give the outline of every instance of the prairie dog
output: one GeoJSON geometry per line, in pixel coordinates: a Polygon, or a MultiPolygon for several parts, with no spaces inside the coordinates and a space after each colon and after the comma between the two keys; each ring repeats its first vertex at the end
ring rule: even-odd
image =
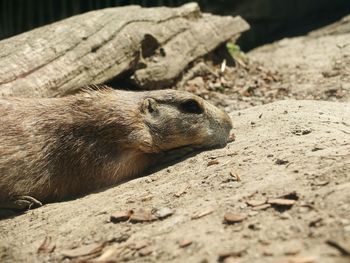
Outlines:
{"type": "Polygon", "coordinates": [[[95,91],[89,90],[79,94],[61,98],[30,99],[20,98],[0,99],[0,203],[15,200],[21,196],[28,196],[45,203],[82,195],[142,174],[146,169],[155,164],[162,153],[186,146],[201,147],[223,146],[227,143],[232,124],[227,114],[199,97],[187,92],[171,90],[163,90],[140,92],[123,91],[105,88],[95,91]]]}

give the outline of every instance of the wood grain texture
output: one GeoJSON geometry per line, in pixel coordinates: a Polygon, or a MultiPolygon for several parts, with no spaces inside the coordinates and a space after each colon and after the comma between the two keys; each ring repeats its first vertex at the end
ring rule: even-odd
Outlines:
{"type": "Polygon", "coordinates": [[[172,85],[175,78],[187,67],[189,63],[211,51],[224,42],[236,37],[250,26],[240,17],[224,17],[201,13],[197,4],[190,3],[177,8],[160,7],[156,8],[142,8],[138,6],[131,6],[105,9],[91,12],[76,16],[27,32],[0,42],[0,96],[45,97],[57,97],[76,92],[79,87],[93,83],[103,83],[121,75],[126,72],[133,82],[142,89],[158,89],[172,85]]]}

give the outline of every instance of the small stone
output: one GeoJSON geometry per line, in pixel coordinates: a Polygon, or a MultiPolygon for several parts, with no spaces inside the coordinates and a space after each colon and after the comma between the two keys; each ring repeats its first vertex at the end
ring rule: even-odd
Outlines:
{"type": "Polygon", "coordinates": [[[260,214],[256,211],[250,211],[249,213],[248,211],[248,216],[252,216],[250,217],[255,216],[258,214],[260,214]]]}
{"type": "Polygon", "coordinates": [[[238,250],[232,251],[224,251],[219,253],[218,257],[218,261],[221,262],[225,262],[224,260],[228,258],[235,258],[242,257],[245,253],[247,250],[247,248],[243,248],[238,250]]]}
{"type": "Polygon", "coordinates": [[[141,201],[143,202],[148,201],[154,198],[154,196],[152,195],[148,195],[141,197],[141,201]]]}
{"type": "Polygon", "coordinates": [[[210,166],[219,164],[219,161],[214,159],[215,160],[209,160],[207,164],[207,166],[210,166]]]}
{"type": "Polygon", "coordinates": [[[247,204],[245,203],[241,203],[239,206],[239,208],[243,209],[247,208],[247,204]]]}
{"type": "Polygon", "coordinates": [[[148,222],[153,221],[157,219],[158,218],[151,214],[152,213],[147,211],[141,210],[137,210],[139,211],[134,211],[134,213],[132,213],[129,219],[129,221],[133,223],[137,223],[148,222]]]}
{"type": "Polygon", "coordinates": [[[261,243],[261,244],[266,246],[271,244],[271,242],[265,239],[261,238],[258,239],[259,243],[261,243]]]}
{"type": "Polygon", "coordinates": [[[328,182],[330,181],[324,180],[322,181],[321,179],[320,181],[316,181],[311,183],[311,185],[316,186],[324,186],[330,183],[328,182]]]}
{"type": "Polygon", "coordinates": [[[122,211],[114,212],[111,216],[110,218],[111,222],[116,223],[124,221],[127,221],[133,213],[133,210],[129,210],[127,211],[122,211]]]}
{"type": "Polygon", "coordinates": [[[248,227],[248,229],[255,231],[258,231],[262,229],[261,225],[258,223],[252,223],[254,224],[249,224],[248,227]]]}
{"type": "Polygon", "coordinates": [[[139,250],[139,255],[143,257],[146,256],[150,255],[153,251],[151,248],[152,247],[144,247],[146,248],[141,248],[143,249],[139,250]]]}
{"type": "Polygon", "coordinates": [[[284,165],[289,163],[289,161],[287,160],[277,159],[275,162],[276,165],[284,165]]]}
{"type": "Polygon", "coordinates": [[[224,222],[228,224],[231,224],[238,223],[243,221],[248,217],[244,214],[228,213],[227,213],[224,216],[224,222]]]}
{"type": "Polygon", "coordinates": [[[182,248],[186,247],[192,244],[194,242],[192,240],[184,239],[179,242],[179,247],[182,248]]]}
{"type": "Polygon", "coordinates": [[[168,207],[163,207],[156,211],[155,216],[156,216],[160,219],[163,219],[172,215],[173,215],[174,212],[175,211],[168,207]]]}
{"type": "Polygon", "coordinates": [[[279,215],[281,219],[287,220],[288,219],[292,219],[291,215],[289,213],[285,212],[283,213],[282,213],[279,215]]]}
{"type": "Polygon", "coordinates": [[[186,186],[181,189],[181,190],[174,194],[175,197],[179,197],[187,193],[188,186],[186,186]]]}
{"type": "Polygon", "coordinates": [[[267,203],[270,204],[274,205],[287,206],[291,206],[295,204],[296,202],[296,200],[288,199],[276,198],[274,199],[268,199],[267,203]]]}
{"type": "Polygon", "coordinates": [[[285,251],[284,252],[285,255],[296,255],[300,253],[301,252],[301,248],[299,247],[291,247],[293,248],[289,248],[285,251]]]}
{"type": "Polygon", "coordinates": [[[324,224],[323,219],[322,217],[314,217],[309,223],[309,227],[319,227],[323,225],[324,224]]]}
{"type": "Polygon", "coordinates": [[[274,255],[272,251],[265,250],[265,252],[264,250],[262,254],[265,256],[273,256],[274,255]]]}

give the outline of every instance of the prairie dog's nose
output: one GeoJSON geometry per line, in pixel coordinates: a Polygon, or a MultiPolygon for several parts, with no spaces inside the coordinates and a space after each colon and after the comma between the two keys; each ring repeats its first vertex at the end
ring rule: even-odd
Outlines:
{"type": "Polygon", "coordinates": [[[228,130],[229,132],[233,127],[232,121],[229,115],[224,111],[222,111],[223,113],[223,122],[226,127],[228,130]]]}
{"type": "Polygon", "coordinates": [[[233,127],[232,121],[229,115],[224,111],[223,110],[221,115],[222,120],[221,124],[223,132],[226,136],[224,136],[225,138],[225,143],[227,143],[229,141],[230,137],[230,132],[233,127]]]}
{"type": "Polygon", "coordinates": [[[226,130],[229,132],[233,127],[232,121],[230,117],[225,111],[220,109],[213,105],[207,102],[205,103],[207,104],[206,106],[211,113],[211,114],[208,111],[208,115],[209,114],[212,115],[220,125],[221,126],[226,130]]]}
{"type": "Polygon", "coordinates": [[[233,125],[230,116],[224,111],[218,108],[210,103],[206,101],[204,102],[206,107],[208,116],[211,116],[212,121],[212,125],[214,132],[213,139],[217,144],[224,145],[228,142],[230,136],[230,132],[233,127],[233,125]]]}

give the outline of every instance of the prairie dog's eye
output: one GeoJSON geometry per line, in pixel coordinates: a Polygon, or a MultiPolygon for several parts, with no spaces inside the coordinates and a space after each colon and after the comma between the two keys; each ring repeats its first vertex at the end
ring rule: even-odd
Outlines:
{"type": "Polygon", "coordinates": [[[200,104],[196,100],[192,99],[190,99],[182,103],[181,104],[181,109],[186,112],[189,113],[199,114],[203,113],[203,109],[200,104]]]}

